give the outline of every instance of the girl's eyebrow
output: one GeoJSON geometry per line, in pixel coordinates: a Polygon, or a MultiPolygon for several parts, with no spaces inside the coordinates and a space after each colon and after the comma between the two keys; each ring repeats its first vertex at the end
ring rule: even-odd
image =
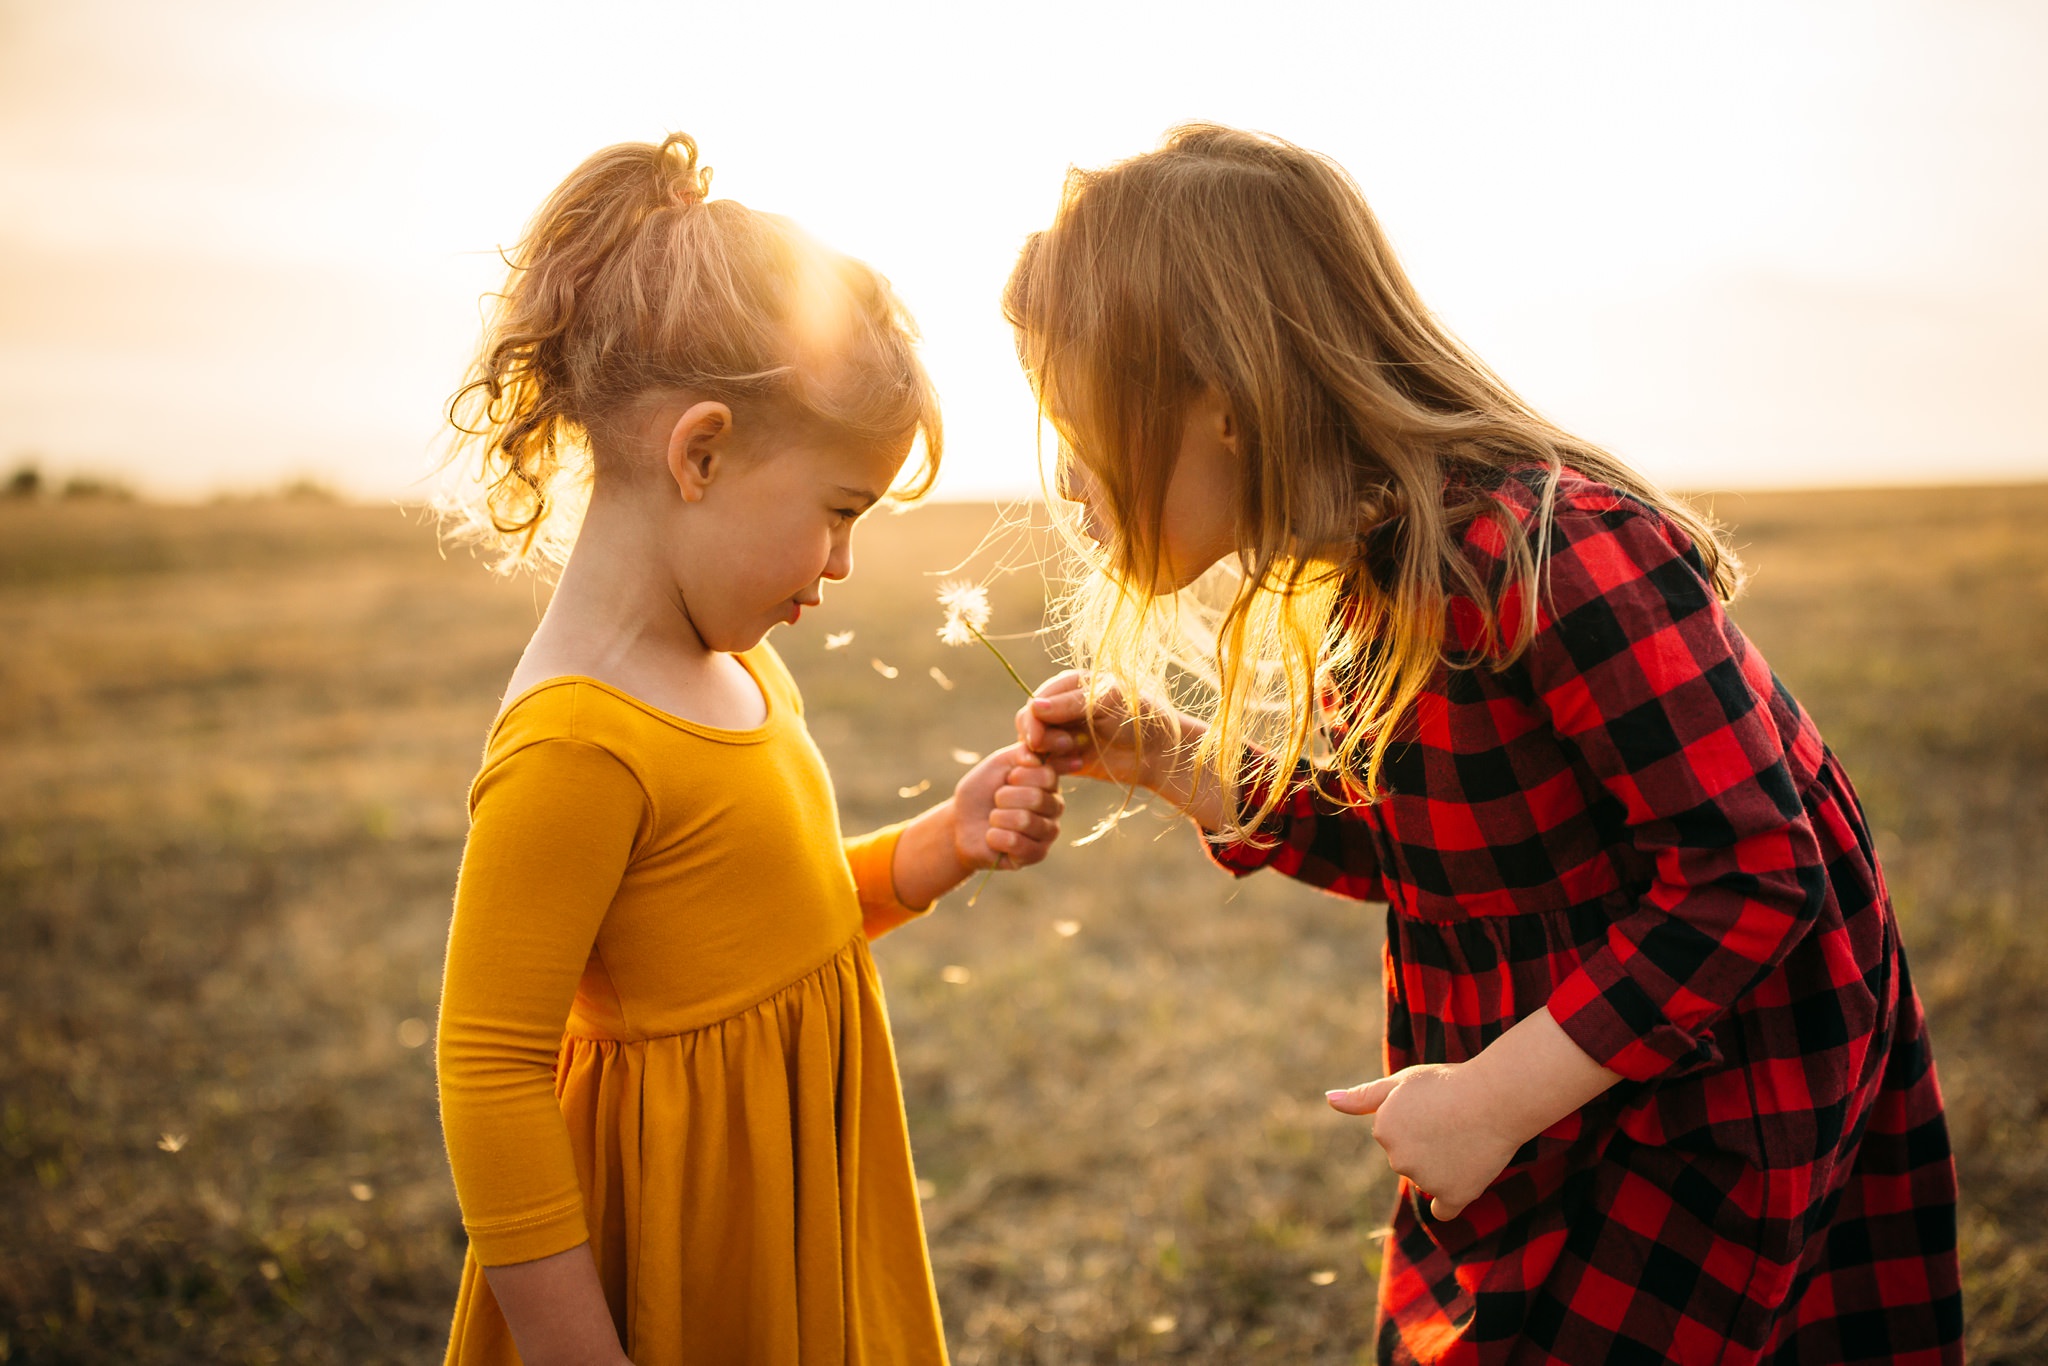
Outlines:
{"type": "Polygon", "coordinates": [[[843,485],[834,485],[835,490],[862,501],[864,507],[871,507],[879,501],[880,495],[862,488],[843,485]]]}

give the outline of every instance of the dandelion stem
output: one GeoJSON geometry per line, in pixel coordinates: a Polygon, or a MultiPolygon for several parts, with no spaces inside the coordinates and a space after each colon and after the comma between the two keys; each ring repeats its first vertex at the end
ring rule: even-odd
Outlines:
{"type": "Polygon", "coordinates": [[[975,887],[966,904],[970,907],[974,906],[996,872],[1009,867],[1009,855],[999,853],[995,863],[985,870],[982,877],[975,887]]]}
{"type": "Polygon", "coordinates": [[[969,622],[963,620],[961,624],[966,629],[991,652],[1027,698],[1033,696],[1031,687],[1024,681],[999,648],[984,635],[982,631],[969,622]]]}

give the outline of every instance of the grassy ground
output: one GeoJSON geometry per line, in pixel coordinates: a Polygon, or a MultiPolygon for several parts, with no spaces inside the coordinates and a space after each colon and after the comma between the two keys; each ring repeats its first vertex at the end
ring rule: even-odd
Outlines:
{"type": "MultiPolygon", "coordinates": [[[[531,587],[495,580],[395,512],[286,501],[179,510],[85,502],[0,505],[0,1197],[0,1362],[425,1362],[437,1359],[463,1243],[434,1118],[430,1033],[466,784],[498,691],[537,612],[531,587]]],[[[1377,1242],[1392,1183],[1361,1127],[1326,1113],[1319,1092],[1376,1071],[1378,913],[1263,877],[1236,885],[1202,865],[1186,835],[1145,817],[881,944],[942,1298],[959,1362],[1352,1361],[1369,1343],[1377,1242]]],[[[1759,577],[1737,614],[1844,755],[1871,811],[1933,1026],[1961,1157],[1972,1356],[1979,1361],[2048,1361],[2048,943],[2041,930],[2048,823],[2048,488],[1723,498],[1759,577]]],[[[853,828],[909,812],[960,772],[951,751],[1002,743],[1014,689],[990,659],[940,644],[928,576],[975,545],[989,509],[937,506],[866,531],[857,578],[779,644],[801,680],[853,828]],[[852,645],[827,653],[823,633],[849,629],[852,645]]],[[[997,584],[997,631],[1038,625],[1037,589],[1021,574],[997,584]]],[[[1110,797],[1080,792],[1070,827],[1082,833],[1110,797]]],[[[1029,641],[1014,650],[1028,676],[1045,664],[1029,641]]]]}

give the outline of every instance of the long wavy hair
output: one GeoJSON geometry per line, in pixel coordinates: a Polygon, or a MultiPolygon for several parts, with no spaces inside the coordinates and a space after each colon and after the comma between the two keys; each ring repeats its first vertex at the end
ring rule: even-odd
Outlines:
{"type": "Polygon", "coordinates": [[[851,442],[918,446],[922,454],[892,493],[899,502],[921,498],[936,478],[943,445],[936,393],[917,353],[915,325],[883,276],[865,264],[824,247],[788,219],[708,196],[710,176],[691,137],[675,132],[659,144],[627,143],[604,148],[579,165],[546,200],[506,258],[509,267],[466,381],[449,402],[448,417],[457,434],[445,463],[475,462],[476,491],[443,507],[457,528],[500,551],[499,567],[557,568],[571,548],[590,480],[611,455],[613,425],[628,405],[652,393],[675,392],[725,401],[737,410],[818,423],[851,442]]]}
{"type": "Polygon", "coordinates": [[[1524,650],[1537,622],[1537,588],[1558,476],[1566,466],[1629,494],[1686,529],[1724,599],[1739,591],[1741,564],[1707,520],[1608,453],[1546,421],[1443,327],[1418,296],[1356,184],[1331,160],[1275,137],[1199,123],[1172,129],[1160,148],[1099,170],[1070,170],[1055,221],[1028,240],[1005,289],[1004,307],[1044,417],[1059,437],[1060,482],[1078,464],[1098,490],[1109,535],[1099,546],[1082,534],[1072,504],[1051,498],[1080,567],[1060,605],[1071,653],[1098,675],[1214,717],[1197,757],[1222,783],[1234,836],[1247,839],[1272,814],[1303,757],[1372,801],[1401,722],[1444,659],[1449,601],[1467,597],[1482,611],[1485,653],[1498,668],[1524,650]],[[1240,553],[1183,593],[1158,597],[1163,509],[1191,402],[1210,390],[1224,398],[1235,420],[1242,468],[1233,490],[1240,553]],[[1505,571],[1486,583],[1459,543],[1475,517],[1499,520],[1505,571]],[[1541,467],[1539,512],[1525,528],[1492,494],[1510,469],[1541,467]]]}

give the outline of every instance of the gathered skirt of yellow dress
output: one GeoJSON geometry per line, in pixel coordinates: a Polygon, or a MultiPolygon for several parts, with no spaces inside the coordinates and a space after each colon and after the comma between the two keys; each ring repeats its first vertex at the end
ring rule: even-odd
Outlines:
{"type": "Polygon", "coordinates": [[[794,684],[766,646],[742,657],[768,700],[768,719],[749,732],[695,726],[589,678],[555,679],[514,699],[493,729],[471,798],[472,825],[455,903],[439,1037],[443,1125],[470,1244],[446,1359],[461,1366],[520,1360],[482,1268],[545,1257],[588,1241],[624,1347],[637,1366],[944,1362],[944,1349],[886,1014],[868,940],[919,913],[896,900],[889,873],[897,830],[842,842],[825,768],[805,732],[794,684]]]}

